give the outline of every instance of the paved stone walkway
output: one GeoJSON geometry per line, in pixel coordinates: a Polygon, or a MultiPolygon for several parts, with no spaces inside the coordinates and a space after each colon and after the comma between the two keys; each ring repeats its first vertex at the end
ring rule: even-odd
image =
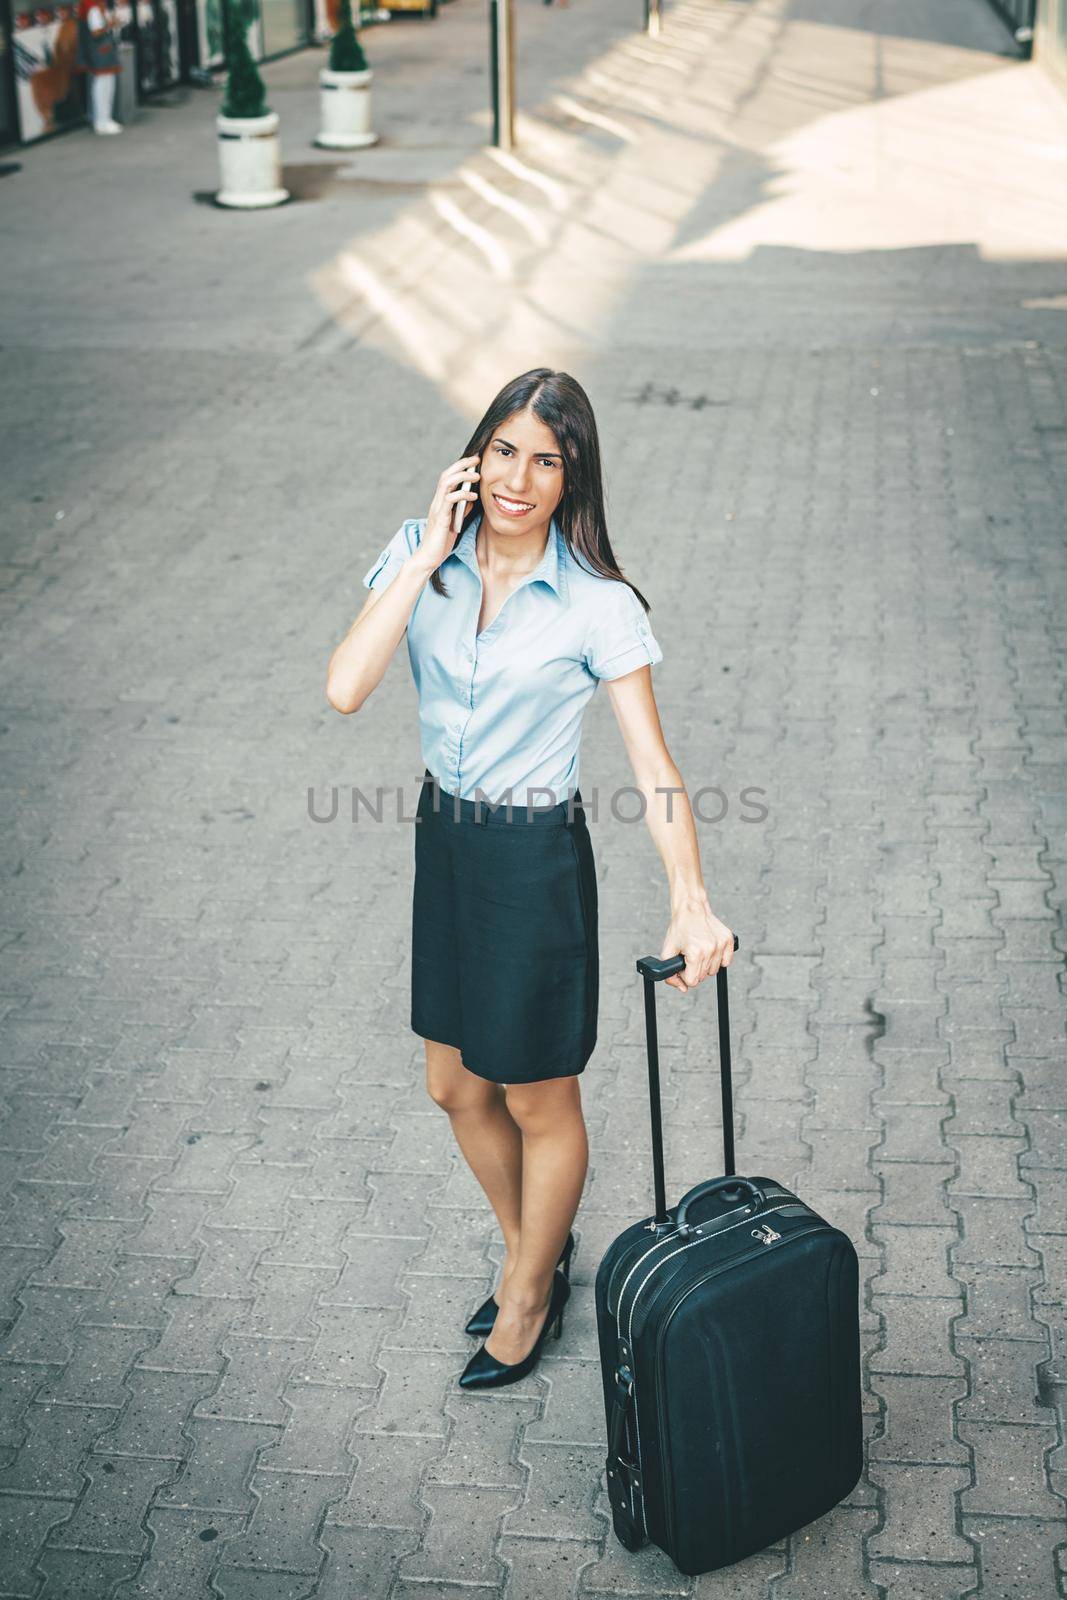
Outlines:
{"type": "MultiPolygon", "coordinates": [[[[0,1168],[0,1595],[45,1600],[436,1600],[678,1595],[736,1600],[1044,1600],[1065,1593],[1063,1403],[1067,1387],[1067,1167],[1064,1021],[1067,253],[1062,196],[1067,110],[981,0],[677,0],[657,41],[638,34],[639,0],[520,5],[519,146],[510,158],[487,149],[484,6],[453,0],[432,24],[400,20],[367,32],[381,145],[350,160],[314,150],[316,52],[268,68],[295,203],[259,217],[214,211],[213,92],[174,95],[119,141],[78,134],[29,152],[2,188],[10,250],[0,322],[5,357],[4,866],[0,1168]],[[491,1286],[500,1249],[489,1211],[423,1086],[421,1043],[407,1031],[410,826],[312,822],[307,793],[400,784],[410,811],[420,771],[413,690],[402,657],[361,716],[339,719],[323,698],[325,660],[363,599],[357,579],[404,516],[418,514],[498,382],[542,360],[577,372],[602,425],[615,549],[645,593],[666,659],[653,673],[668,742],[690,786],[720,785],[728,814],[700,831],[709,892],[744,944],[731,976],[741,1169],[778,1175],[851,1233],[861,1253],[869,1467],[851,1500],[786,1543],[723,1573],[685,1579],[656,1549],[627,1555],[608,1528],[592,1282],[607,1241],[651,1205],[637,955],[658,950],[667,918],[662,869],[647,832],[603,813],[593,832],[601,885],[603,991],[598,1048],[583,1081],[592,1150],[564,1337],[530,1381],[492,1396],[461,1396],[462,1322],[491,1286]]],[[[675,1196],[719,1165],[711,988],[660,997],[669,1190],[675,1196]]],[[[582,788],[607,795],[631,776],[606,698],[588,714],[582,788]]]]}

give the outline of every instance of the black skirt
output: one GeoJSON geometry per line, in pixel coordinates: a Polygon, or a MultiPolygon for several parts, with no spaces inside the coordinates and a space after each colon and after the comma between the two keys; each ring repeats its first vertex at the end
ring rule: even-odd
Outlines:
{"type": "Polygon", "coordinates": [[[594,855],[580,796],[549,809],[499,806],[455,798],[442,791],[426,773],[417,808],[412,934],[411,1028],[417,1035],[459,1048],[464,1066],[475,1075],[502,1084],[518,1084],[580,1074],[595,1046],[598,1008],[598,899],[594,855]]]}

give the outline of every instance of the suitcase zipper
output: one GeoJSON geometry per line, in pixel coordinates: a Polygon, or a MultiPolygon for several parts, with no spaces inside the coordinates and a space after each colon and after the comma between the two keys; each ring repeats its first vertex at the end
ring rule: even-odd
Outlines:
{"type": "MultiPolygon", "coordinates": [[[[785,1210],[785,1205],[765,1207],[763,1211],[752,1214],[728,1225],[690,1239],[686,1243],[678,1245],[676,1249],[656,1262],[634,1292],[628,1313],[626,1342],[632,1347],[632,1335],[634,1312],[639,1297],[659,1269],[675,1256],[699,1245],[720,1238],[724,1234],[748,1223],[758,1226],[764,1217],[785,1210]]],[[[660,1243],[675,1243],[680,1236],[673,1234],[660,1243]]],[[[620,1292],[620,1313],[622,1296],[620,1292]]],[[[803,1202],[793,1202],[802,1206],[803,1202]]]]}
{"type": "MultiPolygon", "coordinates": [[[[620,1288],[614,1313],[611,1312],[611,1296],[610,1289],[607,1297],[608,1311],[618,1320],[626,1287],[635,1270],[651,1255],[665,1244],[671,1243],[683,1236],[675,1230],[651,1244],[639,1255],[629,1268],[620,1288]]],[[[765,1197],[773,1199],[788,1197],[789,1203],[802,1204],[790,1192],[775,1186],[768,1185],[764,1190],[765,1197]]],[[[726,1230],[722,1228],[712,1229],[710,1233],[702,1230],[709,1225],[703,1224],[693,1229],[693,1233],[699,1233],[703,1239],[726,1230]]],[[[723,1220],[746,1206],[741,1208],[736,1207],[724,1214],[723,1220]]],[[[641,1226],[648,1227],[653,1219],[649,1219],[641,1226]]],[[[762,1214],[749,1211],[752,1216],[762,1214]]]]}
{"type": "MultiPolygon", "coordinates": [[[[735,1262],[725,1262],[697,1282],[689,1284],[668,1306],[657,1333],[654,1366],[655,1401],[660,1438],[667,1441],[666,1406],[660,1378],[663,1366],[661,1356],[663,1344],[670,1321],[690,1293],[728,1271],[735,1262]]],[[[674,1511],[674,1498],[669,1486],[669,1475],[664,1473],[664,1489],[663,1500],[668,1542],[672,1549],[676,1547],[677,1532],[674,1511]]],[[[763,1244],[771,1246],[776,1242],[791,1242],[820,1231],[829,1226],[821,1219],[784,1236],[776,1233],[774,1239],[762,1239],[763,1244]]],[[[636,1425],[637,1403],[634,1389],[634,1412],[636,1425]]],[[[645,1519],[642,1477],[642,1519],[645,1519]]],[[[668,1457],[669,1453],[665,1446],[664,1457],[668,1457]]],[[[784,1206],[775,1210],[786,1210],[784,1206]]]]}

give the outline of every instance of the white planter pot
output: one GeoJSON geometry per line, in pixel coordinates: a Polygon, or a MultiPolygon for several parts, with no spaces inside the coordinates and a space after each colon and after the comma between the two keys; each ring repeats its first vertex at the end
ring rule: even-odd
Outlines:
{"type": "Polygon", "coordinates": [[[234,118],[220,114],[216,115],[221,183],[215,197],[219,205],[247,209],[277,205],[289,198],[289,191],[282,186],[281,156],[278,135],[279,117],[275,111],[256,118],[234,118]]]}
{"type": "Polygon", "coordinates": [[[370,84],[374,73],[369,68],[358,72],[338,72],[322,67],[319,72],[321,130],[315,142],[321,147],[347,149],[370,145],[377,141],[378,135],[372,129],[370,84]]]}

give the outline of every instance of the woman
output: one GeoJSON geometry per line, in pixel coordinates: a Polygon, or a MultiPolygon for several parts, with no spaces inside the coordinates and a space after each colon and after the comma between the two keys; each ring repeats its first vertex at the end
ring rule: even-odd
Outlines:
{"type": "Polygon", "coordinates": [[[326,697],[342,713],[358,712],[379,683],[405,631],[419,700],[424,779],[417,812],[412,940],[411,1026],[425,1041],[428,1093],[448,1113],[457,1142],[495,1211],[506,1245],[499,1286],[467,1323],[467,1331],[488,1335],[459,1378],[463,1388],[497,1387],[520,1379],[536,1365],[548,1330],[560,1334],[574,1240],[569,1230],[585,1183],[588,1149],[578,1079],[595,1045],[598,991],[597,889],[594,856],[577,786],[581,715],[599,680],[605,679],[668,880],[672,913],[660,956],[686,953],[686,968],[667,982],[684,993],[732,960],[732,933],[712,912],[703,883],[691,808],[660,728],[649,668],[663,657],[647,621],[648,604],[618,567],[606,530],[597,430],[587,395],[570,375],[538,367],[507,383],[488,408],[461,458],[442,471],[426,518],[406,520],[362,579],[372,593],[329,662],[326,697]],[[453,531],[455,507],[462,507],[462,532],[453,531]]]}

